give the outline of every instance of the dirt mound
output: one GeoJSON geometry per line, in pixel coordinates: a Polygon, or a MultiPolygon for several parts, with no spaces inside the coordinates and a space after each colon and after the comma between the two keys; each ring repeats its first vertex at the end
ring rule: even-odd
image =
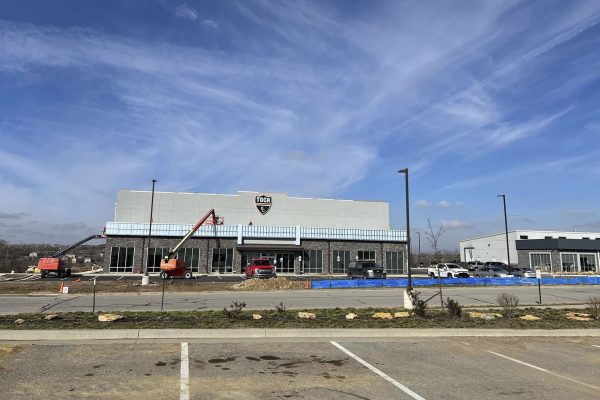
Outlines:
{"type": "Polygon", "coordinates": [[[249,279],[237,284],[232,285],[234,290],[280,290],[297,289],[301,289],[305,288],[305,282],[299,281],[291,281],[290,279],[281,277],[276,278],[262,279],[257,278],[249,279]]]}

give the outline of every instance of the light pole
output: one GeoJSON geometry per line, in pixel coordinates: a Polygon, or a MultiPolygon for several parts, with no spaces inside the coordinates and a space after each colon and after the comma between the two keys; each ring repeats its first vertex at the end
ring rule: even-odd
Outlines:
{"type": "Polygon", "coordinates": [[[401,173],[405,174],[405,184],[406,206],[406,223],[407,245],[407,264],[408,282],[407,291],[412,291],[413,287],[412,283],[411,262],[410,226],[409,209],[409,186],[408,182],[409,176],[409,171],[407,167],[398,171],[398,173],[401,173]]]}
{"type": "MultiPolygon", "coordinates": [[[[153,178],[152,183],[151,201],[150,214],[149,226],[148,241],[148,259],[150,256],[150,244],[152,228],[153,216],[153,206],[155,187],[157,180],[153,178]]],[[[148,285],[149,281],[148,260],[146,264],[144,276],[142,280],[142,285],[148,285]]],[[[142,249],[142,268],[144,268],[143,255],[144,257],[143,247],[142,249]]]]}
{"type": "Polygon", "coordinates": [[[510,259],[509,242],[508,235],[507,216],[505,194],[499,194],[501,195],[497,195],[497,197],[502,197],[503,201],[504,214],[505,228],[506,248],[507,252],[508,267],[509,271],[507,272],[512,272],[512,269],[510,259]]]}
{"type": "Polygon", "coordinates": [[[418,252],[417,259],[418,267],[420,267],[420,260],[421,246],[421,242],[420,231],[416,231],[416,232],[418,236],[418,252]]]}

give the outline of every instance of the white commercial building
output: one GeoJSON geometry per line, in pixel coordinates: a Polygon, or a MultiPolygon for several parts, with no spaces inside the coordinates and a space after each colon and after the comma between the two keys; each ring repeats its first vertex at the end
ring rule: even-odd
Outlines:
{"type": "Polygon", "coordinates": [[[278,274],[346,274],[349,263],[354,260],[373,260],[382,265],[390,276],[402,274],[406,268],[406,231],[390,229],[388,203],[379,201],[343,200],[291,197],[284,193],[260,192],[238,192],[234,194],[216,194],[160,192],[154,193],[151,233],[149,238],[152,193],[147,191],[122,190],[117,193],[114,220],[106,223],[106,269],[110,272],[159,272],[160,262],[203,215],[213,208],[219,218],[217,225],[203,226],[176,253],[194,273],[205,274],[242,273],[253,258],[269,258],[276,267],[278,274]]]}
{"type": "MultiPolygon", "coordinates": [[[[600,232],[576,232],[521,230],[508,231],[508,245],[511,265],[516,266],[534,268],[538,267],[550,272],[583,272],[598,271],[598,262],[600,258],[600,232]]],[[[467,262],[472,261],[497,261],[508,263],[506,236],[505,232],[497,234],[460,241],[460,249],[461,261],[467,262]]]]}

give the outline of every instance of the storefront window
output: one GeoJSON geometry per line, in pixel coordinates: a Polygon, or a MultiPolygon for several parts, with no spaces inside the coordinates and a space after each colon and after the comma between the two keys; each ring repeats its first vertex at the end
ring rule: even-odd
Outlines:
{"type": "Polygon", "coordinates": [[[233,248],[213,248],[212,251],[213,256],[212,261],[211,271],[214,273],[233,273],[233,248]]]}
{"type": "Polygon", "coordinates": [[[303,253],[303,267],[304,273],[323,273],[322,264],[322,250],[305,250],[303,253]]]}
{"type": "Polygon", "coordinates": [[[539,268],[545,272],[551,272],[551,258],[550,253],[530,253],[530,268],[539,268]]]}
{"type": "Polygon", "coordinates": [[[594,254],[580,254],[579,257],[581,272],[596,271],[596,258],[594,254]]]}
{"type": "Polygon", "coordinates": [[[133,263],[134,247],[111,247],[111,260],[109,270],[109,272],[133,272],[133,263]]]}
{"type": "Polygon", "coordinates": [[[358,260],[366,260],[375,261],[375,251],[358,251],[358,260]]]}
{"type": "Polygon", "coordinates": [[[403,256],[404,256],[403,252],[392,252],[388,251],[386,254],[386,266],[385,264],[387,274],[395,274],[395,275],[404,273],[404,267],[403,256]]]}
{"type": "Polygon", "coordinates": [[[578,271],[577,258],[577,254],[562,253],[561,255],[561,259],[562,271],[565,272],[574,272],[578,271]]]}
{"type": "Polygon", "coordinates": [[[350,251],[338,250],[334,250],[332,253],[332,274],[346,274],[346,269],[351,260],[350,257],[350,251]]]}

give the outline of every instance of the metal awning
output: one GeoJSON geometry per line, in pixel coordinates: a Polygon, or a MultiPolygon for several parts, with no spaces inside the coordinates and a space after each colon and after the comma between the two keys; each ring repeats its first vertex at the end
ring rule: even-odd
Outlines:
{"type": "Polygon", "coordinates": [[[302,251],[304,246],[298,245],[274,244],[262,243],[264,244],[248,244],[236,245],[236,248],[241,251],[257,250],[274,251],[302,251]]]}

